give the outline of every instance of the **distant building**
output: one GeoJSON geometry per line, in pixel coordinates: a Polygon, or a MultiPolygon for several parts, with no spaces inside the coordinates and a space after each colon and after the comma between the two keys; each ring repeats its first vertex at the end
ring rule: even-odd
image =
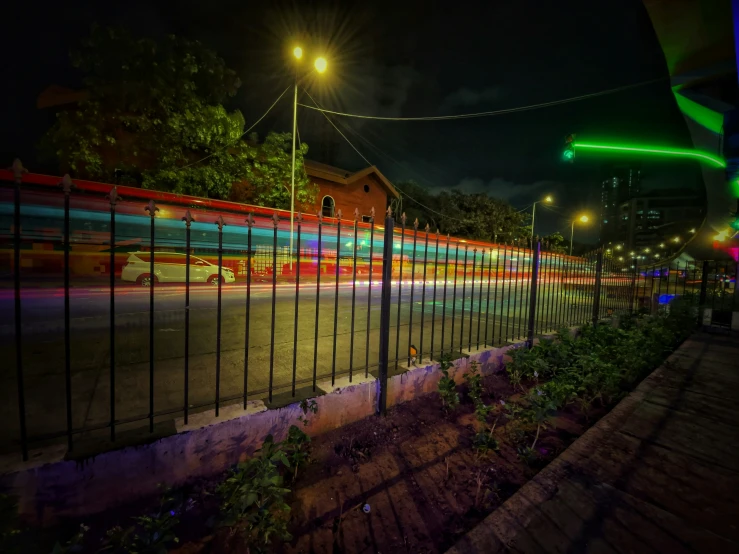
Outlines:
{"type": "Polygon", "coordinates": [[[601,183],[601,240],[606,243],[614,241],[616,236],[619,232],[619,224],[621,213],[621,205],[625,202],[640,195],[641,191],[641,169],[635,166],[629,167],[610,167],[607,172],[607,176],[601,183]]]}
{"type": "Polygon", "coordinates": [[[351,172],[343,169],[305,159],[305,169],[310,181],[317,185],[319,190],[317,197],[316,211],[320,209],[324,217],[335,217],[340,208],[344,218],[351,219],[355,208],[359,210],[360,220],[369,221],[372,208],[376,209],[376,219],[381,220],[390,200],[399,198],[399,193],[388,179],[374,166],[370,166],[359,171],[351,172]]]}
{"type": "Polygon", "coordinates": [[[690,190],[661,190],[647,195],[629,199],[618,206],[618,216],[615,235],[608,242],[622,245],[629,250],[638,250],[655,247],[661,243],[670,243],[676,236],[686,239],[691,230],[697,229],[705,216],[705,200],[690,190]]]}

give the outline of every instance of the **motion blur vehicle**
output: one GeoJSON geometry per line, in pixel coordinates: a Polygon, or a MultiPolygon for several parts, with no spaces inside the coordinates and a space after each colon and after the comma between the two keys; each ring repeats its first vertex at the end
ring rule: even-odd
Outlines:
{"type": "MultiPolygon", "coordinates": [[[[150,273],[152,252],[131,252],[122,270],[121,277],[123,281],[134,282],[142,286],[151,286],[152,281],[159,283],[184,283],[186,279],[186,255],[181,253],[163,252],[154,252],[154,275],[150,273]]],[[[194,256],[190,256],[190,283],[208,283],[214,285],[218,285],[218,266],[194,256]]],[[[232,283],[236,280],[234,273],[230,268],[221,267],[221,283],[232,283]]]]}

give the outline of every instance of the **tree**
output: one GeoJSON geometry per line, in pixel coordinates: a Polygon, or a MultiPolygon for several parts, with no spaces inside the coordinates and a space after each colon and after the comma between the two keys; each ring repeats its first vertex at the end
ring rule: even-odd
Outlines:
{"type": "Polygon", "coordinates": [[[567,254],[568,250],[563,236],[559,232],[555,232],[555,233],[541,238],[542,245],[542,249],[549,251],[553,253],[562,254],[567,254]]]}
{"type": "Polygon", "coordinates": [[[485,241],[510,243],[530,237],[530,228],[527,224],[526,215],[516,210],[504,201],[484,194],[466,194],[454,190],[450,193],[443,192],[439,195],[438,202],[440,206],[444,206],[442,221],[442,229],[452,235],[485,241]]]}
{"type": "MultiPolygon", "coordinates": [[[[246,155],[249,162],[246,169],[244,180],[233,187],[229,199],[241,202],[282,209],[289,209],[291,201],[291,133],[270,133],[262,144],[254,148],[248,148],[246,155]]],[[[302,142],[296,151],[296,173],[295,177],[296,199],[296,209],[305,211],[314,207],[319,188],[308,180],[304,167],[303,159],[308,150],[308,145],[302,142]]],[[[256,143],[258,137],[254,133],[250,138],[251,142],[256,143]]]]}
{"type": "MultiPolygon", "coordinates": [[[[134,37],[124,30],[93,26],[91,34],[71,56],[72,64],[83,73],[87,97],[72,109],[60,112],[56,122],[45,138],[46,147],[52,150],[63,167],[80,177],[113,182],[118,174],[122,184],[137,184],[146,188],[218,198],[228,198],[233,184],[260,176],[256,201],[283,208],[284,171],[289,171],[289,156],[279,155],[290,135],[269,135],[262,145],[243,141],[244,118],[238,110],[228,111],[222,104],[236,93],[241,84],[235,72],[227,67],[221,58],[198,42],[170,35],[161,41],[134,37]]],[[[301,171],[295,185],[298,198],[310,196],[307,177],[301,171]]],[[[302,168],[302,156],[308,147],[302,146],[296,161],[302,168]]]]}

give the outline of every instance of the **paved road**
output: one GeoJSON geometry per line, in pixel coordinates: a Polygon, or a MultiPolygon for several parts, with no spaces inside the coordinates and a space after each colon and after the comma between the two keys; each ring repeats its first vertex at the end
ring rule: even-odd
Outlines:
{"type": "MultiPolygon", "coordinates": [[[[272,289],[268,284],[252,286],[247,375],[249,398],[265,398],[271,381],[275,395],[290,391],[294,375],[297,389],[312,386],[314,373],[319,380],[349,373],[363,377],[367,371],[376,372],[379,338],[380,286],[339,284],[337,311],[335,283],[329,282],[321,288],[316,322],[316,283],[301,285],[298,304],[297,346],[295,350],[295,285],[278,285],[275,297],[274,342],[272,338],[272,289]],[[352,298],[355,294],[354,329],[352,334],[352,298]]],[[[507,281],[492,282],[488,307],[486,282],[480,304],[480,283],[475,284],[473,301],[469,281],[463,296],[460,278],[455,299],[452,285],[447,286],[447,300],[443,302],[443,285],[438,282],[435,302],[432,284],[427,284],[424,298],[421,284],[414,285],[412,303],[410,283],[393,287],[390,338],[390,359],[407,355],[409,342],[427,353],[432,349],[437,356],[442,347],[442,329],[445,350],[467,348],[470,341],[470,308],[472,304],[472,346],[501,343],[524,335],[528,310],[526,286],[507,281]]],[[[23,338],[23,373],[29,436],[39,436],[65,430],[65,402],[64,291],[52,288],[26,288],[22,298],[23,338]]],[[[70,295],[70,349],[73,426],[77,428],[105,425],[110,419],[110,365],[109,290],[103,286],[73,288],[70,295]]],[[[150,384],[149,313],[149,290],[122,286],[116,291],[115,400],[116,420],[136,419],[149,413],[150,384]]],[[[154,305],[154,412],[177,411],[184,405],[185,369],[185,327],[184,286],[157,286],[154,305]]],[[[196,407],[214,403],[216,391],[217,335],[217,289],[205,285],[191,287],[188,364],[189,404],[196,407]]],[[[222,287],[219,397],[223,398],[243,395],[245,374],[246,286],[237,284],[222,287]]],[[[4,332],[0,333],[0,358],[6,361],[0,374],[2,393],[0,415],[6,423],[0,432],[0,450],[18,437],[18,413],[13,322],[13,290],[0,290],[0,311],[3,315],[4,332]]],[[[541,289],[537,326],[542,330],[588,320],[591,296],[569,293],[555,283],[541,289]]]]}

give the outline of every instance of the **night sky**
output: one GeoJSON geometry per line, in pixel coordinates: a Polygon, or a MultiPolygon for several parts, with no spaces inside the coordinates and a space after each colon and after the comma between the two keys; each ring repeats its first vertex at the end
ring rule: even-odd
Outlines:
{"type": "MultiPolygon", "coordinates": [[[[370,115],[411,117],[458,114],[510,108],[572,97],[649,80],[663,80],[640,88],[558,106],[502,116],[435,122],[387,122],[332,118],[354,145],[392,181],[411,179],[432,190],[457,188],[502,197],[521,209],[548,192],[556,196],[557,210],[538,214],[537,232],[569,229],[566,217],[583,209],[596,216],[605,160],[582,153],[574,165],[561,162],[563,137],[575,131],[579,139],[690,146],[689,136],[672,97],[663,57],[646,12],[639,0],[479,2],[348,2],[147,2],[129,1],[58,3],[42,9],[30,2],[5,19],[2,50],[11,57],[3,79],[1,158],[7,165],[18,155],[32,171],[50,171],[35,161],[35,143],[51,121],[50,114],[35,110],[36,96],[50,84],[78,87],[81,79],[69,66],[68,50],[89,32],[90,23],[125,26],[139,34],[155,37],[171,33],[198,40],[218,52],[239,75],[243,86],[228,107],[241,109],[250,126],[292,81],[291,50],[297,40],[302,44],[308,62],[321,53],[330,62],[326,75],[305,81],[309,93],[327,109],[370,115]]],[[[299,108],[299,137],[310,145],[309,158],[354,170],[367,165],[318,113],[299,108]]],[[[691,162],[643,162],[643,187],[699,187],[697,168],[691,162]]],[[[291,130],[292,105],[289,92],[256,129],[260,133],[291,130]]],[[[584,239],[596,240],[594,227],[584,239]]]]}

